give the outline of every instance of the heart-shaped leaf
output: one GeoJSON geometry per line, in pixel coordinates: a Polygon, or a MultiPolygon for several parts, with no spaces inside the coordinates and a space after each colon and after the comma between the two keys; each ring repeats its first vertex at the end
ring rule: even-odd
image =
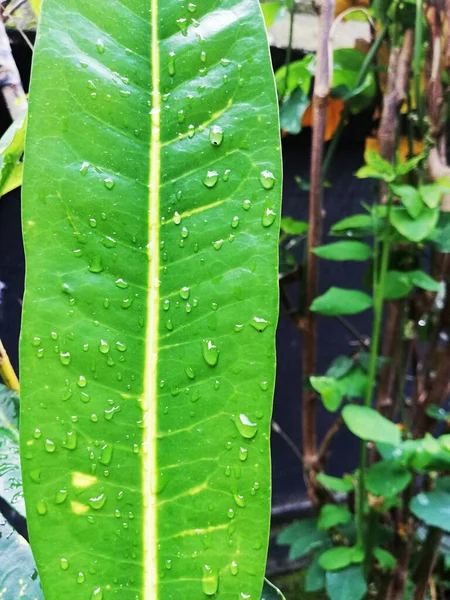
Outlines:
{"type": "Polygon", "coordinates": [[[269,439],[274,369],[274,338],[277,315],[277,257],[281,178],[278,108],[263,19],[258,0],[209,0],[190,4],[172,0],[44,0],[33,68],[25,164],[23,209],[27,272],[21,351],[22,406],[21,441],[29,530],[46,600],[100,598],[164,600],[174,597],[195,600],[206,595],[259,597],[262,589],[270,511],[269,439]],[[39,483],[31,474],[40,469],[39,483]]]}

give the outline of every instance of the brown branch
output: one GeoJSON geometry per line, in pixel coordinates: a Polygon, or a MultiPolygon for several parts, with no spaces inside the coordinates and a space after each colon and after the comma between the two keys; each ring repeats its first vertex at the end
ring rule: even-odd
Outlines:
{"type": "MultiPolygon", "coordinates": [[[[302,369],[304,382],[316,372],[317,338],[317,327],[315,314],[309,308],[318,294],[318,257],[311,251],[321,243],[322,231],[322,200],[323,196],[322,167],[328,101],[330,92],[330,32],[334,16],[335,0],[323,0],[322,4],[317,62],[313,99],[313,121],[314,125],[312,141],[309,208],[309,225],[305,313],[302,323],[303,348],[302,353],[302,369]]],[[[302,431],[305,476],[309,483],[308,490],[311,501],[317,505],[319,501],[315,489],[315,477],[318,467],[316,451],[316,395],[313,390],[303,389],[302,431]]]]}
{"type": "Polygon", "coordinates": [[[386,594],[385,600],[402,600],[408,577],[408,569],[412,554],[413,548],[413,520],[409,519],[407,526],[407,535],[402,539],[398,538],[398,542],[395,551],[395,555],[399,557],[395,570],[390,580],[386,594]]]}
{"type": "Polygon", "coordinates": [[[330,428],[325,435],[320,445],[318,450],[317,457],[319,465],[323,468],[324,464],[326,461],[329,449],[332,442],[337,434],[343,426],[344,422],[340,415],[334,422],[330,428]]]}
{"type": "MultiPolygon", "coordinates": [[[[387,91],[384,97],[378,137],[381,157],[392,163],[395,158],[400,109],[406,98],[411,71],[414,42],[414,33],[412,29],[408,29],[405,33],[403,44],[401,48],[393,48],[390,57],[387,85],[387,91]]],[[[394,399],[397,388],[397,378],[400,366],[399,362],[396,358],[398,354],[398,343],[401,336],[401,328],[405,302],[401,300],[386,303],[386,321],[384,329],[386,333],[383,343],[382,354],[387,360],[381,370],[377,396],[377,408],[382,414],[391,416],[394,399]]],[[[383,183],[380,187],[380,203],[386,203],[387,195],[387,186],[383,183]]]]}

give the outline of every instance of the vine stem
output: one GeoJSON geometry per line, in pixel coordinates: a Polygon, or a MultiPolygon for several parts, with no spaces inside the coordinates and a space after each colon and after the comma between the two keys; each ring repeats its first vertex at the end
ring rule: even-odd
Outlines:
{"type": "MultiPolygon", "coordinates": [[[[380,344],[384,301],[384,291],[387,271],[388,271],[391,242],[385,239],[382,250],[379,276],[374,268],[374,318],[372,332],[372,337],[368,369],[368,379],[364,403],[365,407],[370,407],[372,402],[373,390],[376,378],[378,353],[380,344]]],[[[357,535],[358,545],[364,547],[364,511],[366,491],[365,472],[367,457],[367,446],[365,441],[361,441],[360,464],[358,482],[357,507],[357,535]]]]}
{"type": "Polygon", "coordinates": [[[423,135],[424,119],[424,114],[423,105],[421,97],[421,68],[422,56],[423,34],[423,0],[416,0],[416,8],[415,31],[413,65],[414,83],[416,107],[418,118],[419,132],[421,136],[423,135]]]}
{"type": "Polygon", "coordinates": [[[1,340],[0,341],[0,375],[7,387],[18,392],[20,388],[18,379],[12,366],[10,360],[1,340]]]}
{"type": "Polygon", "coordinates": [[[290,9],[290,21],[289,36],[288,45],[286,53],[286,59],[285,63],[286,69],[284,87],[282,96],[281,101],[283,101],[286,95],[288,87],[288,80],[291,60],[292,56],[293,39],[295,16],[295,0],[292,0],[292,5],[290,9]]]}

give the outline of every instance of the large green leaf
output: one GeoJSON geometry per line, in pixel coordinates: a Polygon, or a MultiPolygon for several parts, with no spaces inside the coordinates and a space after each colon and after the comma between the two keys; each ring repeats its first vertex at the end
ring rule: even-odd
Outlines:
{"type": "Polygon", "coordinates": [[[263,20],[257,0],[205,0],[197,5],[171,0],[44,0],[32,78],[24,183],[24,230],[27,259],[27,276],[21,351],[22,409],[21,444],[30,533],[46,599],[163,600],[175,597],[196,600],[218,592],[223,600],[234,599],[241,593],[259,599],[263,581],[270,511],[269,437],[274,370],[274,336],[277,317],[277,252],[281,175],[278,111],[263,20]],[[40,469],[39,483],[31,474],[40,469]]]}
{"type": "Polygon", "coordinates": [[[7,501],[18,513],[24,516],[25,512],[23,499],[21,471],[20,471],[18,418],[19,410],[17,393],[0,384],[0,497],[7,501]]]}
{"type": "Polygon", "coordinates": [[[14,530],[2,514],[0,514],[0,598],[7,600],[43,600],[39,578],[30,547],[26,540],[14,530]]]}

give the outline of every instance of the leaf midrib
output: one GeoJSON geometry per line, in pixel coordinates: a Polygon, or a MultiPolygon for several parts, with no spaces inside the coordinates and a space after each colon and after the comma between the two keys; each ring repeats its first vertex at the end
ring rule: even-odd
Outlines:
{"type": "Polygon", "coordinates": [[[159,86],[160,82],[160,63],[158,39],[158,0],[150,0],[151,18],[151,66],[152,70],[151,91],[151,111],[148,222],[148,243],[147,250],[149,267],[148,272],[147,322],[146,329],[144,397],[144,409],[147,415],[144,439],[148,452],[143,452],[143,488],[142,492],[144,501],[144,537],[143,541],[145,561],[144,584],[144,598],[157,598],[157,585],[156,576],[157,568],[156,545],[156,513],[155,500],[152,494],[152,480],[156,475],[155,469],[156,453],[155,443],[156,437],[156,377],[158,346],[159,302],[159,218],[161,154],[160,129],[161,123],[160,110],[161,106],[159,86]]]}

